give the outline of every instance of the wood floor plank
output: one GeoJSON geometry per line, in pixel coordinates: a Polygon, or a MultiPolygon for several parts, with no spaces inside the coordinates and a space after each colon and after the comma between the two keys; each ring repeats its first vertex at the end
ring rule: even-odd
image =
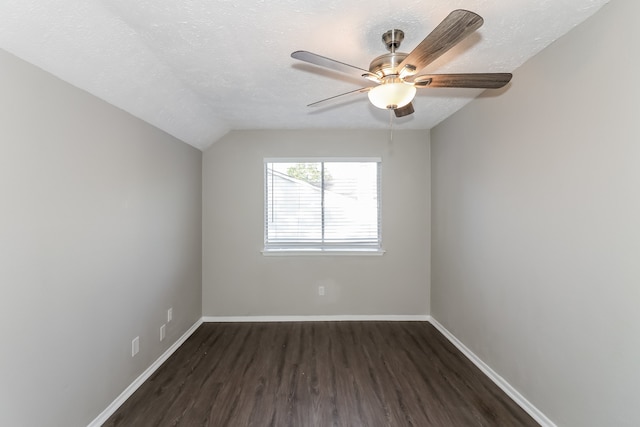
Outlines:
{"type": "Polygon", "coordinates": [[[201,326],[105,423],[104,427],[145,426],[219,427],[224,426],[323,426],[341,427],[358,426],[416,426],[537,426],[534,420],[508,397],[428,322],[292,322],[288,323],[208,323],[201,326]]]}

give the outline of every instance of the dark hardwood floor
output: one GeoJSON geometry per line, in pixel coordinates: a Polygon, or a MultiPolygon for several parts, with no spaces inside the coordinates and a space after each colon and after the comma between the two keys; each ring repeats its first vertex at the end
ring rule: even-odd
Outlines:
{"type": "Polygon", "coordinates": [[[312,322],[304,323],[204,323],[110,418],[103,426],[275,426],[439,426],[537,426],[536,422],[510,399],[431,325],[425,322],[312,322]]]}

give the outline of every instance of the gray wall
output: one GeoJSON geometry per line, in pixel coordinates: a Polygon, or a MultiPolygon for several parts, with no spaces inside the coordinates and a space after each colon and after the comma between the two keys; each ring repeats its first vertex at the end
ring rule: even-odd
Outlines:
{"type": "Polygon", "coordinates": [[[86,426],[201,316],[201,152],[0,50],[0,269],[0,426],[86,426]],[[168,325],[167,340],[159,343],[159,327],[166,319],[166,309],[173,305],[174,321],[168,325]],[[130,356],[131,339],[140,335],[141,351],[134,359],[130,356]]]}
{"type": "Polygon", "coordinates": [[[389,143],[389,133],[384,131],[235,131],[227,135],[205,152],[203,164],[203,316],[310,315],[425,315],[429,313],[429,244],[430,210],[429,133],[422,131],[394,131],[394,141],[389,143]],[[292,157],[297,156],[382,157],[382,226],[385,254],[381,256],[316,256],[266,257],[261,254],[263,243],[263,205],[264,195],[263,158],[268,157],[292,157]],[[317,296],[317,285],[326,286],[326,297],[317,296]]]}
{"type": "Polygon", "coordinates": [[[638,129],[640,86],[636,83],[640,70],[638,50],[640,3],[632,0],[614,0],[598,13],[516,71],[511,88],[496,98],[489,96],[474,102],[432,131],[433,233],[432,315],[559,426],[640,426],[639,396],[640,370],[640,133],[638,129]]]}

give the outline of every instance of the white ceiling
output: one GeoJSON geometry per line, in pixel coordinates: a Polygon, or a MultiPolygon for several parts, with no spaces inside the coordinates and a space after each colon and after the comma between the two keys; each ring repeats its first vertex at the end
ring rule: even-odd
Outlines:
{"type": "MultiPolygon", "coordinates": [[[[289,57],[294,50],[306,50],[363,68],[377,55],[387,53],[380,37],[386,30],[397,28],[406,32],[400,51],[409,52],[451,11],[458,8],[472,10],[485,18],[484,26],[423,71],[428,72],[510,72],[596,11],[610,0],[405,0],[401,1],[379,0],[188,0],[1,0],[0,47],[202,150],[232,129],[381,128],[389,127],[389,112],[372,107],[364,93],[321,108],[306,108],[307,103],[369,85],[369,81],[314,67],[289,57]]],[[[415,115],[396,120],[395,128],[430,129],[479,94],[480,90],[445,89],[422,89],[414,101],[415,115]]]]}

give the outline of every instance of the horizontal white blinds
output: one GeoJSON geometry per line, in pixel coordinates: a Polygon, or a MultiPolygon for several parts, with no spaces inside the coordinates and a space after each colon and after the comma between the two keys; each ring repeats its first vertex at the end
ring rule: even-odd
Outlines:
{"type": "Polygon", "coordinates": [[[307,161],[265,161],[265,248],[361,248],[380,248],[380,161],[307,161]]]}

